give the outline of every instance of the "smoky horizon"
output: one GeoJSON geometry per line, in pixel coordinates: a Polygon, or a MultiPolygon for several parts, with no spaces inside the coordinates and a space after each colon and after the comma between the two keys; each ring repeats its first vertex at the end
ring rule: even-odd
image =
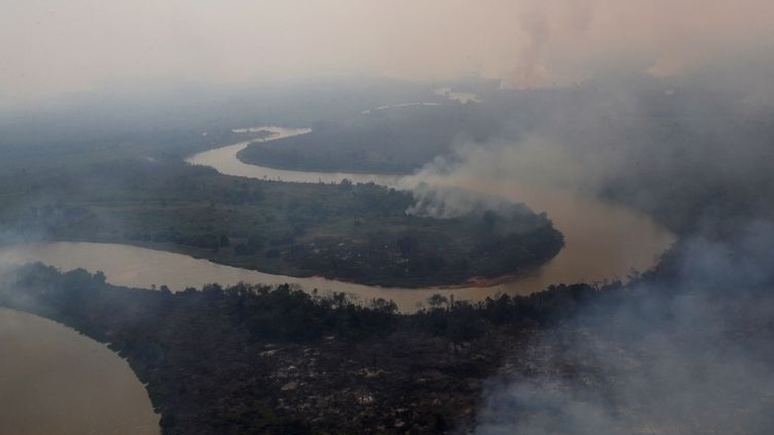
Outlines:
{"type": "Polygon", "coordinates": [[[330,0],[316,2],[264,0],[255,2],[237,1],[217,4],[201,0],[190,2],[96,2],[77,0],[63,6],[53,1],[7,1],[0,22],[0,58],[0,107],[9,108],[70,93],[165,87],[174,84],[261,86],[302,82],[327,77],[381,76],[407,80],[446,81],[470,76],[499,81],[505,89],[533,89],[569,86],[596,78],[625,74],[655,77],[671,77],[720,74],[735,86],[759,84],[772,65],[770,20],[774,7],[764,0],[743,0],[738,2],[666,1],[559,0],[550,2],[519,0],[393,2],[330,0]]]}

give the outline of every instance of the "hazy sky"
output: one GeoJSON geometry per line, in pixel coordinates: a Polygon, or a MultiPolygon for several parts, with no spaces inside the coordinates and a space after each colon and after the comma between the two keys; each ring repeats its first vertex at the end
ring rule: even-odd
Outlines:
{"type": "Polygon", "coordinates": [[[72,91],[172,81],[251,83],[347,74],[373,74],[422,79],[450,78],[470,73],[503,80],[511,86],[524,87],[567,83],[588,77],[601,69],[621,69],[663,75],[675,74],[738,50],[774,50],[774,1],[768,0],[255,0],[0,0],[0,103],[26,100],[72,91]]]}

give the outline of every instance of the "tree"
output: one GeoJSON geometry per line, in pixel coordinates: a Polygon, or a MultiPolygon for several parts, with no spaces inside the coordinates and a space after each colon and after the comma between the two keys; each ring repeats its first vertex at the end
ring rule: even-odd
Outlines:
{"type": "Polygon", "coordinates": [[[106,276],[103,271],[98,271],[93,275],[93,279],[96,283],[101,284],[105,284],[106,282],[106,276]]]}
{"type": "Polygon", "coordinates": [[[433,294],[427,301],[429,305],[430,305],[432,309],[437,309],[441,308],[442,305],[448,305],[448,300],[445,296],[438,294],[433,294]]]}
{"type": "Polygon", "coordinates": [[[353,185],[352,181],[346,178],[343,178],[339,184],[340,189],[347,191],[351,190],[353,185]]]}
{"type": "Polygon", "coordinates": [[[382,298],[378,298],[371,301],[370,308],[375,311],[379,313],[388,314],[393,314],[397,313],[398,309],[396,304],[393,300],[388,301],[382,298]]]}

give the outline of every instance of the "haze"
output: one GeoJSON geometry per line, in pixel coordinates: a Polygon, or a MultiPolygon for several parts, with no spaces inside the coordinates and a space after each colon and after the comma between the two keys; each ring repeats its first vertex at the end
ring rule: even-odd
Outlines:
{"type": "Polygon", "coordinates": [[[774,0],[169,0],[0,0],[0,433],[55,435],[107,434],[194,435],[364,434],[591,435],[774,434],[774,132],[774,0]]]}
{"type": "Polygon", "coordinates": [[[371,0],[275,0],[218,2],[201,0],[155,2],[146,0],[129,2],[76,0],[65,3],[40,0],[6,0],[0,18],[0,104],[7,106],[71,92],[184,81],[209,84],[290,82],[312,77],[368,74],[414,79],[445,79],[468,75],[501,79],[506,87],[541,87],[572,83],[603,73],[623,71],[668,76],[719,64],[734,68],[772,49],[774,4],[765,0],[742,0],[733,2],[673,1],[558,0],[549,2],[533,0],[399,0],[386,2],[371,0]]]}

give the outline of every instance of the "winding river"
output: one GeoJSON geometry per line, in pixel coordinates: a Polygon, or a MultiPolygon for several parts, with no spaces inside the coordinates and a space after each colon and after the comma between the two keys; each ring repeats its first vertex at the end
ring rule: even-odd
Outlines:
{"type": "MultiPolygon", "coordinates": [[[[536,212],[546,212],[558,230],[564,234],[566,246],[554,259],[532,274],[515,281],[488,287],[458,288],[451,290],[457,300],[481,300],[499,293],[518,294],[524,295],[541,290],[551,284],[585,282],[599,282],[616,278],[624,278],[633,270],[644,271],[654,265],[657,258],[674,240],[674,236],[648,217],[628,209],[571,191],[520,184],[509,181],[495,182],[460,173],[453,176],[433,175],[417,175],[403,176],[351,173],[330,173],[281,170],[242,163],[236,155],[252,142],[246,141],[193,155],[187,161],[192,164],[210,166],[222,173],[235,176],[296,182],[314,182],[337,183],[346,178],[354,182],[371,182],[402,189],[409,189],[421,182],[458,187],[504,197],[514,201],[523,202],[536,212]]],[[[350,292],[365,298],[381,297],[395,300],[402,311],[410,311],[440,289],[390,289],[333,282],[320,279],[296,279],[283,277],[281,281],[297,282],[307,288],[333,289],[350,292]]],[[[265,141],[309,133],[310,129],[291,129],[265,127],[274,134],[265,141]]],[[[273,282],[277,280],[263,276],[273,282]]]]}
{"type": "MultiPolygon", "coordinates": [[[[221,265],[183,255],[124,245],[62,242],[10,246],[0,249],[0,265],[39,261],[66,270],[80,267],[93,272],[101,269],[112,284],[140,287],[166,284],[175,291],[214,282],[226,285],[242,281],[256,283],[296,283],[307,289],[345,291],[365,300],[378,298],[393,299],[404,313],[416,310],[434,293],[453,293],[457,300],[480,300],[499,293],[528,294],[558,283],[593,282],[625,277],[633,269],[642,271],[652,266],[658,257],[674,240],[674,236],[647,217],[630,210],[573,192],[504,182],[498,183],[460,175],[453,177],[388,176],[372,174],[322,173],[281,170],[245,164],[238,160],[237,153],[253,141],[245,141],[197,154],[187,159],[187,163],[210,166],[227,175],[294,182],[337,183],[346,178],[356,182],[372,182],[398,188],[409,188],[421,181],[453,186],[494,194],[525,203],[536,212],[546,212],[565,237],[566,246],[555,258],[534,273],[516,281],[491,286],[448,289],[407,289],[374,287],[317,278],[298,278],[273,275],[221,265]]],[[[158,435],[158,420],[141,385],[124,361],[105,347],[62,326],[34,316],[0,309],[0,423],[2,433],[69,435],[94,433],[158,435]]],[[[264,141],[309,133],[310,129],[260,128],[234,130],[246,133],[266,129],[274,134],[264,141]]]]}
{"type": "Polygon", "coordinates": [[[13,264],[38,261],[66,270],[81,267],[93,272],[99,270],[104,272],[109,282],[120,285],[139,287],[164,284],[175,290],[216,282],[225,285],[243,282],[275,284],[294,283],[308,289],[344,291],[364,300],[376,298],[393,299],[403,313],[417,310],[433,293],[454,293],[455,299],[477,301],[502,293],[526,295],[557,283],[595,282],[626,277],[633,269],[642,271],[651,267],[659,256],[674,240],[673,235],[653,222],[650,218],[627,209],[573,192],[511,183],[496,183],[463,176],[430,178],[426,177],[366,174],[306,172],[281,170],[246,164],[237,159],[237,153],[252,142],[273,140],[308,133],[310,129],[289,129],[273,127],[257,127],[252,129],[234,130],[239,133],[267,129],[274,134],[266,139],[241,142],[197,154],[187,159],[190,164],[210,166],[227,175],[292,182],[312,182],[337,183],[346,178],[356,182],[369,182],[407,189],[421,181],[454,186],[494,194],[525,203],[536,212],[546,212],[565,237],[566,246],[555,258],[535,272],[518,280],[485,287],[479,286],[444,289],[433,288],[419,289],[388,288],[355,284],[318,278],[298,278],[264,273],[221,265],[183,255],[124,245],[63,242],[21,245],[0,249],[0,261],[13,264]]]}

